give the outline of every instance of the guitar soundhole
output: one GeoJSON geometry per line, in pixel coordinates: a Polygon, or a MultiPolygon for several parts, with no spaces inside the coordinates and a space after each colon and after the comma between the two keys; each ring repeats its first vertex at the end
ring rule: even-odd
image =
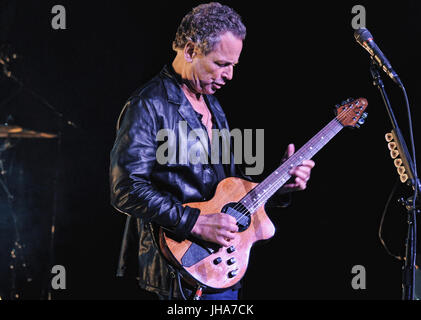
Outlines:
{"type": "Polygon", "coordinates": [[[230,215],[237,219],[237,225],[239,229],[239,232],[245,231],[249,226],[251,221],[251,217],[250,213],[246,207],[240,203],[228,203],[223,207],[222,212],[230,215]]]}

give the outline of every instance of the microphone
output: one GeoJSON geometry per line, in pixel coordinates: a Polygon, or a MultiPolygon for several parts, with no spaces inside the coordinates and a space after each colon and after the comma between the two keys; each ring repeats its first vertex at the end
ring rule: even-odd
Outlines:
{"type": "Polygon", "coordinates": [[[398,75],[393,69],[390,63],[383,53],[376,44],[373,39],[373,37],[369,31],[365,28],[361,28],[354,31],[354,37],[358,43],[369,52],[371,56],[389,77],[396,83],[400,86],[401,82],[398,75]]]}

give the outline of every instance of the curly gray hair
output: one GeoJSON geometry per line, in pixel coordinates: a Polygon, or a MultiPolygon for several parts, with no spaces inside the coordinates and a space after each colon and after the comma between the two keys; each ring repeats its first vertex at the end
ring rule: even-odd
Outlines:
{"type": "Polygon", "coordinates": [[[212,3],[198,5],[189,12],[182,20],[178,28],[175,39],[172,46],[174,50],[183,49],[188,41],[191,41],[196,44],[204,55],[206,55],[213,50],[214,46],[220,41],[220,36],[226,32],[230,31],[234,35],[244,41],[246,34],[246,28],[242,22],[239,14],[229,7],[216,2],[210,2],[212,3]]]}

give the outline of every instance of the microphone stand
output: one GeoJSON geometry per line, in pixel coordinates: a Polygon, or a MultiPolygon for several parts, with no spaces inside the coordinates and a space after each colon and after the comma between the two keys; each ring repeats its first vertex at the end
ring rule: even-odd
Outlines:
{"type": "MultiPolygon", "coordinates": [[[[407,220],[408,228],[406,242],[406,246],[403,270],[402,283],[402,300],[414,300],[415,282],[416,254],[416,243],[417,239],[416,234],[416,214],[420,212],[416,207],[416,202],[415,204],[412,197],[410,197],[406,200],[400,201],[407,209],[407,220]]],[[[380,92],[391,122],[398,141],[401,145],[403,154],[401,156],[407,160],[409,173],[411,177],[417,177],[414,170],[414,164],[407,148],[406,144],[396,120],[379,71],[379,66],[373,58],[371,60],[370,72],[373,78],[373,85],[377,87],[380,92]]],[[[407,184],[411,186],[417,192],[421,190],[421,186],[419,180],[412,179],[408,179],[407,184]]]]}

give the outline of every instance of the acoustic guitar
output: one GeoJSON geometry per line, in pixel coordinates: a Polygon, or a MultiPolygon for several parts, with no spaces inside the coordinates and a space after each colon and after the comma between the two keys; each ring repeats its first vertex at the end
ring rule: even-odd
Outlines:
{"type": "Polygon", "coordinates": [[[159,234],[160,249],[167,260],[179,270],[184,280],[194,286],[202,286],[209,291],[229,288],[236,284],[244,275],[247,269],[251,248],[256,241],[270,239],[275,234],[275,228],[264,209],[264,205],[269,198],[290,179],[289,169],[300,165],[305,160],[310,159],[338,133],[343,127],[358,127],[363,124],[368,114],[364,112],[367,106],[367,100],[363,98],[353,100],[349,99],[336,106],[336,117],[311,139],[264,180],[260,183],[253,183],[240,178],[229,177],[223,180],[218,184],[214,197],[210,201],[187,203],[183,205],[200,209],[200,215],[222,212],[231,215],[236,219],[239,230],[229,247],[225,247],[212,243],[203,241],[193,237],[182,241],[178,240],[169,232],[161,228],[159,234]]]}

